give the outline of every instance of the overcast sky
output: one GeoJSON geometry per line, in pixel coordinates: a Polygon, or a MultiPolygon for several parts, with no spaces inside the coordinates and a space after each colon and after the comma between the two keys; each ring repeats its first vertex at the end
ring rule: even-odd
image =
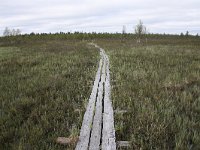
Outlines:
{"type": "Polygon", "coordinates": [[[140,18],[149,30],[150,32],[159,33],[179,33],[188,31],[193,34],[200,33],[200,0],[0,0],[0,34],[1,36],[5,27],[13,28],[17,29],[18,28],[22,30],[22,33],[39,32],[60,32],[77,31],[90,32],[94,31],[99,32],[122,32],[122,26],[125,25],[127,29],[127,32],[134,32],[134,27],[140,18]]]}

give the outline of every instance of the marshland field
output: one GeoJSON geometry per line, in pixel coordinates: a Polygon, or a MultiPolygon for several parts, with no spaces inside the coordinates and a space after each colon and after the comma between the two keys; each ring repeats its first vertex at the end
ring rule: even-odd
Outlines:
{"type": "Polygon", "coordinates": [[[116,135],[116,141],[130,141],[131,147],[126,149],[159,149],[163,150],[174,149],[182,150],[187,149],[195,150],[200,149],[200,36],[166,35],[149,34],[139,43],[136,42],[136,38],[134,34],[87,34],[83,33],[67,34],[63,34],[25,35],[0,37],[0,149],[30,149],[74,149],[75,145],[75,141],[67,145],[61,145],[56,143],[57,137],[65,137],[74,138],[78,137],[87,103],[91,92],[100,57],[97,49],[87,43],[94,42],[104,49],[109,57],[110,61],[111,84],[112,88],[111,98],[113,104],[116,135]]]}

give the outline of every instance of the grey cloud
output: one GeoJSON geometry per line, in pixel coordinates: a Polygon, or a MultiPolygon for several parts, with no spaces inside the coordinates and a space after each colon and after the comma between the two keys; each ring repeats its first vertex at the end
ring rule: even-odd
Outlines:
{"type": "Polygon", "coordinates": [[[195,33],[199,32],[200,28],[200,11],[200,1],[198,0],[160,0],[161,1],[153,0],[83,0],[36,0],[32,1],[22,0],[8,0],[10,1],[2,0],[0,7],[1,11],[0,16],[0,32],[2,33],[5,26],[21,28],[23,32],[49,32],[70,31],[88,31],[111,32],[121,32],[122,25],[126,25],[129,32],[133,32],[133,28],[140,18],[142,19],[149,29],[150,31],[155,32],[177,33],[189,30],[195,33]]]}

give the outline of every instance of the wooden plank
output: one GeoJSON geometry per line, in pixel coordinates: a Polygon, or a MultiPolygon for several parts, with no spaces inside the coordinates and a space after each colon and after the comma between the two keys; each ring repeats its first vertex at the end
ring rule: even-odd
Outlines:
{"type": "Polygon", "coordinates": [[[79,140],[76,147],[76,150],[87,150],[88,148],[92,150],[95,149],[112,150],[116,150],[115,134],[114,123],[113,111],[112,104],[110,96],[111,90],[110,83],[109,62],[108,56],[105,53],[103,49],[98,46],[94,44],[90,44],[100,49],[101,60],[100,61],[98,70],[96,76],[92,92],[90,96],[89,102],[84,117],[81,129],[79,140]],[[96,108],[96,109],[94,113],[94,108],[96,108]],[[102,63],[102,59],[103,61],[103,66],[102,63]],[[102,69],[102,74],[101,71],[101,67],[102,69]],[[101,82],[100,79],[100,75],[101,77],[101,82]],[[95,101],[96,103],[96,107],[95,106],[95,101]],[[94,115],[94,120],[93,118],[94,115]],[[103,125],[103,130],[102,128],[103,125]]]}
{"type": "Polygon", "coordinates": [[[104,104],[103,123],[102,140],[102,149],[105,150],[116,150],[115,133],[114,124],[114,120],[112,104],[110,96],[111,91],[110,84],[110,78],[109,65],[109,61],[108,57],[105,53],[103,49],[101,49],[105,56],[106,62],[106,79],[105,83],[104,104]]]}
{"type": "Polygon", "coordinates": [[[92,132],[90,140],[90,145],[89,150],[99,150],[101,145],[101,140],[102,124],[102,108],[103,94],[104,88],[103,90],[103,85],[105,81],[105,67],[106,63],[104,58],[103,60],[103,64],[102,71],[101,80],[99,84],[98,96],[96,104],[96,108],[93,122],[92,132]]]}
{"type": "Polygon", "coordinates": [[[114,111],[115,114],[120,114],[127,113],[129,111],[127,110],[117,110],[119,109],[115,110],[114,111]]]}
{"type": "Polygon", "coordinates": [[[70,138],[64,137],[58,137],[56,140],[56,141],[58,144],[67,145],[73,145],[77,142],[78,138],[79,137],[68,137],[70,138]]]}
{"type": "Polygon", "coordinates": [[[99,63],[98,71],[97,71],[93,87],[92,92],[90,96],[88,105],[86,109],[86,111],[84,115],[83,121],[80,133],[79,139],[76,146],[76,150],[87,150],[88,148],[90,136],[92,123],[93,121],[94,110],[96,99],[97,92],[98,88],[98,84],[100,80],[100,77],[102,65],[102,58],[99,63]]]}
{"type": "Polygon", "coordinates": [[[120,148],[125,147],[129,147],[130,149],[131,145],[130,141],[117,141],[117,147],[120,148]]]}

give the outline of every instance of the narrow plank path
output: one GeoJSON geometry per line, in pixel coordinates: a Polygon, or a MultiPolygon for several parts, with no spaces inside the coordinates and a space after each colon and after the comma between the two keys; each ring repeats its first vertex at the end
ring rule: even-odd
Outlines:
{"type": "Polygon", "coordinates": [[[109,59],[104,50],[95,44],[90,44],[92,45],[99,49],[101,57],[99,62],[99,66],[96,75],[91,95],[90,96],[88,104],[84,116],[80,133],[79,139],[76,146],[76,150],[100,150],[98,149],[107,150],[116,150],[115,133],[114,124],[114,120],[112,104],[110,95],[111,93],[109,63],[109,59]]]}

